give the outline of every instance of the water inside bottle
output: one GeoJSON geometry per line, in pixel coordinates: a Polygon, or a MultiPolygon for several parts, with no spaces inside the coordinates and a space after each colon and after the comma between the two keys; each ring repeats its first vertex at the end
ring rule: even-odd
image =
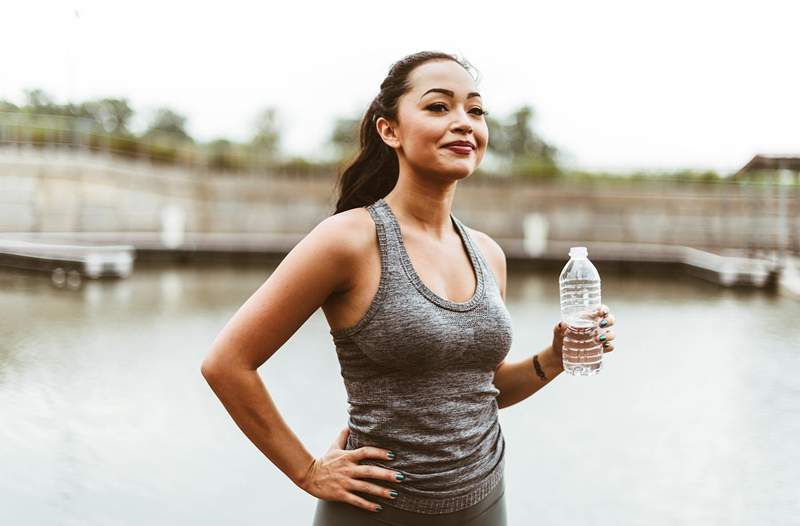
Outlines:
{"type": "Polygon", "coordinates": [[[594,339],[597,334],[596,328],[592,325],[587,327],[578,327],[569,325],[564,336],[562,352],[564,371],[573,375],[590,376],[598,373],[602,366],[602,358],[603,352],[602,345],[594,339]]]}
{"type": "Polygon", "coordinates": [[[563,281],[561,285],[561,306],[563,321],[569,326],[565,333],[562,350],[562,360],[565,372],[577,376],[590,376],[598,373],[602,366],[603,347],[601,343],[594,339],[597,334],[597,320],[593,315],[599,306],[601,293],[599,280],[573,279],[563,281]]]}

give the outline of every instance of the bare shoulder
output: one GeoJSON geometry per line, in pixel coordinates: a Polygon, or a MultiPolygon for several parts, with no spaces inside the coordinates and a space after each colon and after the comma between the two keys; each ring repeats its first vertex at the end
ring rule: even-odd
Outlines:
{"type": "Polygon", "coordinates": [[[501,289],[501,295],[505,300],[506,274],[506,256],[501,246],[489,235],[481,231],[467,227],[470,235],[475,241],[495,274],[496,280],[501,289]]]}
{"type": "Polygon", "coordinates": [[[375,234],[375,225],[368,211],[362,207],[357,207],[325,218],[308,235],[309,241],[318,246],[321,256],[333,258],[328,263],[337,262],[344,273],[335,289],[337,293],[346,290],[351,286],[352,278],[351,272],[363,258],[368,251],[373,249],[375,234]]]}

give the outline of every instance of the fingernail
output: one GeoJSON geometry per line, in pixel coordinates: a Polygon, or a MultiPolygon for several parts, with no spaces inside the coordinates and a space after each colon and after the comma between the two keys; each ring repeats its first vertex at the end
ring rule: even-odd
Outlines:
{"type": "Polygon", "coordinates": [[[375,511],[378,512],[382,510],[383,509],[381,505],[376,505],[375,511]]]}
{"type": "Polygon", "coordinates": [[[603,307],[602,309],[603,315],[608,314],[609,310],[607,307],[603,307]]]}
{"type": "Polygon", "coordinates": [[[399,494],[396,490],[391,490],[389,493],[390,497],[392,498],[396,498],[399,494]]]}
{"type": "Polygon", "coordinates": [[[396,458],[396,454],[392,451],[389,451],[387,454],[388,459],[393,460],[396,458]]]}
{"type": "Polygon", "coordinates": [[[604,341],[606,339],[606,335],[605,334],[601,334],[603,335],[600,335],[599,339],[601,340],[599,341],[604,341]]]}
{"type": "Polygon", "coordinates": [[[397,473],[395,476],[396,480],[401,481],[402,481],[405,479],[405,475],[401,473],[397,473]]]}
{"type": "Polygon", "coordinates": [[[600,323],[600,327],[604,327],[608,324],[607,320],[603,319],[600,323]]]}

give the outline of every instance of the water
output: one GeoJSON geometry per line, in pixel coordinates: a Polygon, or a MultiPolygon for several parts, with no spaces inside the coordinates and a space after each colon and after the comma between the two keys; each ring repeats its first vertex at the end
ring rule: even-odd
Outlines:
{"type": "Polygon", "coordinates": [[[602,366],[603,349],[602,344],[595,340],[598,332],[593,314],[601,304],[601,283],[598,271],[587,257],[587,250],[583,247],[572,247],[569,252],[570,258],[564,267],[559,277],[560,300],[562,319],[568,326],[563,342],[562,357],[565,372],[577,376],[590,376],[599,373],[602,366]]]}
{"type": "MultiPolygon", "coordinates": [[[[272,272],[268,264],[146,267],[138,264],[131,278],[121,281],[86,282],[78,291],[53,288],[48,278],[0,271],[0,498],[0,524],[61,526],[217,524],[304,526],[310,524],[316,500],[292,484],[238,429],[200,375],[200,364],[216,334],[239,307],[272,272]]],[[[725,289],[685,276],[603,273],[604,300],[616,317],[616,350],[604,356],[604,371],[586,383],[564,373],[526,400],[499,411],[506,444],[508,524],[590,524],[601,526],[724,524],[732,526],[791,525],[800,517],[800,447],[800,376],[786,372],[800,370],[800,303],[758,291],[725,289]]],[[[322,456],[347,420],[347,399],[325,317],[318,310],[258,372],[288,425],[312,454],[322,456]]],[[[523,273],[509,269],[506,303],[513,319],[514,339],[507,362],[522,363],[548,346],[560,317],[558,285],[551,272],[523,273]]]]}
{"type": "Polygon", "coordinates": [[[590,376],[598,373],[602,366],[602,359],[603,351],[602,347],[595,339],[597,332],[594,327],[583,328],[571,325],[565,333],[563,347],[563,362],[565,371],[575,376],[590,376]]]}

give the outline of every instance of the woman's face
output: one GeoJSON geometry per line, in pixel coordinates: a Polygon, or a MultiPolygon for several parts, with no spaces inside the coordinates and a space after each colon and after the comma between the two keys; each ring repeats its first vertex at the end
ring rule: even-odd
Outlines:
{"type": "Polygon", "coordinates": [[[378,128],[385,142],[395,149],[417,173],[433,172],[465,177],[474,171],[481,162],[488,143],[488,129],[483,113],[481,97],[477,93],[474,81],[468,72],[456,62],[448,60],[437,60],[424,63],[413,70],[409,76],[411,89],[398,100],[398,122],[392,123],[378,121],[378,128]],[[470,143],[472,147],[446,146],[455,141],[470,143]]]}

